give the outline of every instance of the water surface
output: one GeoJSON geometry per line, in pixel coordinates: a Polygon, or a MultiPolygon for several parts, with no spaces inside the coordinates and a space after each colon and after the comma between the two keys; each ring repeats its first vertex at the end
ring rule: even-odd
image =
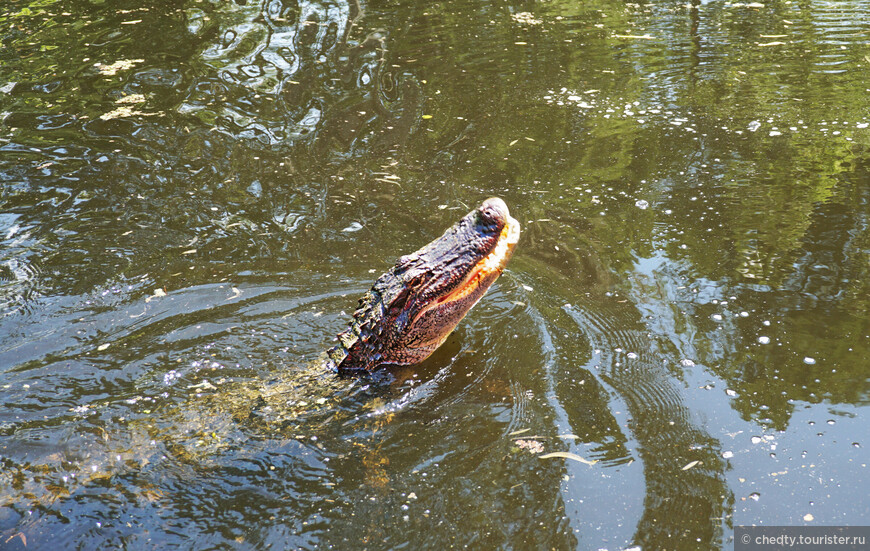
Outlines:
{"type": "Polygon", "coordinates": [[[474,2],[151,2],[18,0],[0,7],[0,540],[4,549],[208,549],[371,548],[730,549],[735,525],[868,525],[870,311],[870,3],[863,1],[742,3],[474,2]],[[346,324],[359,296],[400,256],[421,247],[489,195],[503,197],[524,229],[509,269],[438,352],[423,364],[372,380],[303,380],[287,406],[306,413],[279,428],[238,412],[256,408],[250,392],[305,371],[346,324]],[[595,464],[544,456],[566,451],[595,464]]]}

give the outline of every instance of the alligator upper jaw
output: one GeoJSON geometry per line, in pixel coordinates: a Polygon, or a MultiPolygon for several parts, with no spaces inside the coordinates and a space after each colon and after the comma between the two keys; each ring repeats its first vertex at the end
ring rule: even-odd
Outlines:
{"type": "Polygon", "coordinates": [[[512,255],[520,235],[520,223],[506,212],[505,217],[505,224],[493,249],[472,267],[464,279],[454,290],[438,299],[418,313],[418,318],[427,311],[436,308],[443,307],[451,303],[459,303],[475,297],[474,301],[465,311],[472,307],[501,274],[512,255]]]}
{"type": "Polygon", "coordinates": [[[327,352],[327,365],[337,371],[372,371],[383,365],[407,365],[421,362],[440,346],[461,320],[501,274],[519,239],[520,225],[509,213],[507,205],[501,199],[493,198],[485,201],[437,239],[412,254],[401,257],[395,266],[382,275],[362,298],[348,328],[338,335],[339,344],[327,352]]]}

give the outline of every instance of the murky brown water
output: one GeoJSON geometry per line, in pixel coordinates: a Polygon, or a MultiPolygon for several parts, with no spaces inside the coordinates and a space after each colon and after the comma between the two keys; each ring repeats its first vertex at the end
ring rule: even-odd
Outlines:
{"type": "Polygon", "coordinates": [[[18,0],[0,4],[0,543],[2,549],[227,549],[348,548],[731,549],[734,525],[870,525],[868,493],[870,370],[870,2],[686,3],[682,4],[411,2],[91,2],[18,0]],[[288,378],[317,357],[345,325],[359,295],[400,255],[417,249],[487,196],[502,196],[525,229],[508,271],[442,348],[424,364],[386,378],[303,386],[293,404],[310,411],[281,429],[237,416],[249,390],[288,378]],[[595,463],[542,455],[565,451],[595,463]]]}

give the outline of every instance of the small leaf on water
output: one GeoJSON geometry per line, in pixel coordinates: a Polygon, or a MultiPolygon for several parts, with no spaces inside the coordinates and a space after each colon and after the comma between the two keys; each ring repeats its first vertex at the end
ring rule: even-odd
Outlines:
{"type": "Polygon", "coordinates": [[[554,458],[560,458],[571,459],[589,465],[593,465],[599,461],[597,460],[591,461],[587,460],[576,454],[568,452],[554,452],[538,456],[543,459],[554,458]]]}
{"type": "Polygon", "coordinates": [[[688,470],[701,463],[701,461],[697,460],[693,461],[692,461],[681,468],[684,471],[688,470]]]}
{"type": "Polygon", "coordinates": [[[433,116],[431,115],[422,115],[421,119],[422,118],[424,120],[428,120],[433,118],[433,116]]]}
{"type": "Polygon", "coordinates": [[[166,296],[166,292],[161,288],[158,288],[154,290],[154,294],[150,296],[145,299],[146,303],[151,301],[152,299],[166,296]]]}
{"type": "Polygon", "coordinates": [[[628,39],[636,39],[653,40],[656,38],[648,34],[642,35],[621,35],[615,34],[613,35],[615,38],[628,39]]]}
{"type": "Polygon", "coordinates": [[[97,349],[99,351],[103,351],[110,347],[111,344],[109,343],[105,343],[103,344],[98,346],[97,349]]]}

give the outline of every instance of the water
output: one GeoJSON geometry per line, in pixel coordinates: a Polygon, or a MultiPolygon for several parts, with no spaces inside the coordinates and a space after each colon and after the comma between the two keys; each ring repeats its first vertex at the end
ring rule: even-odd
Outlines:
{"type": "Polygon", "coordinates": [[[73,3],[62,1],[9,1],[0,8],[0,306],[0,540],[4,549],[187,549],[386,548],[730,549],[734,525],[867,525],[870,517],[866,487],[870,352],[868,203],[870,199],[870,6],[867,2],[630,4],[545,2],[536,4],[308,2],[73,3]],[[256,410],[252,392],[305,370],[345,325],[357,299],[396,258],[427,243],[486,196],[502,196],[523,225],[523,236],[507,272],[438,352],[422,364],[373,381],[305,379],[290,401],[303,415],[279,427],[250,420],[239,411],[256,410]],[[594,464],[544,454],[566,451],[594,464]]]}

